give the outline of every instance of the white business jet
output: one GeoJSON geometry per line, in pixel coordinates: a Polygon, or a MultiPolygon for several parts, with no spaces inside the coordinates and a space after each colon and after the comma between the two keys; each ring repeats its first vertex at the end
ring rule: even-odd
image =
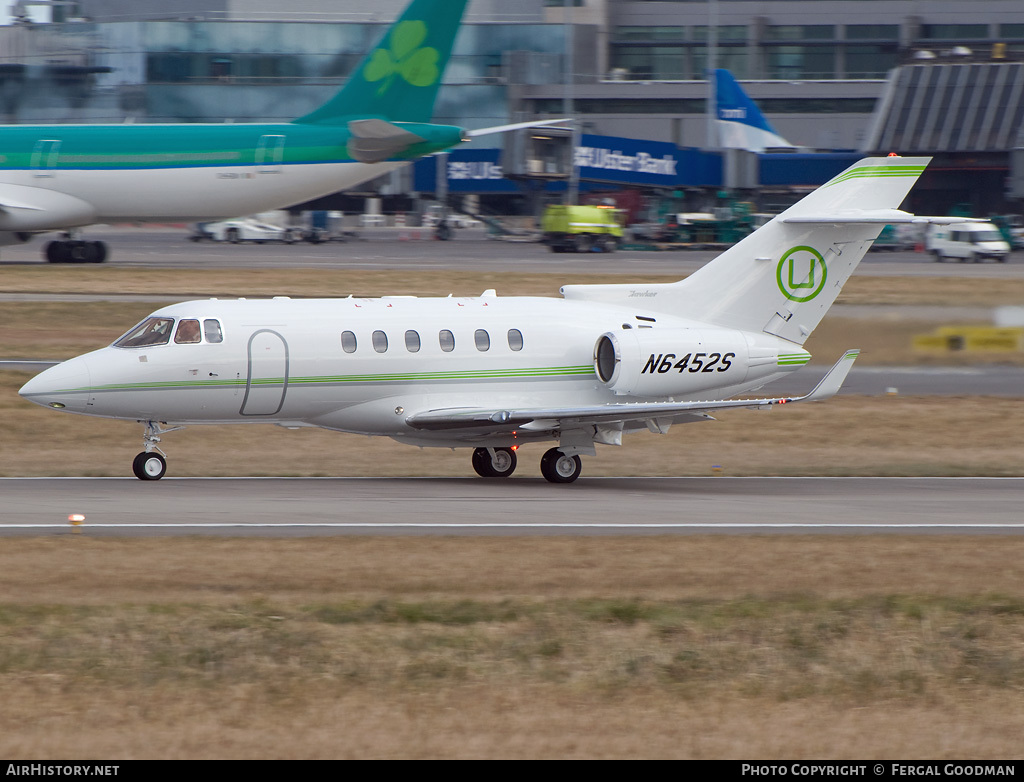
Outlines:
{"type": "Polygon", "coordinates": [[[499,297],[491,290],[478,297],[343,299],[196,300],[161,308],[108,347],[68,360],[39,374],[20,389],[21,396],[40,405],[65,412],[143,422],[145,448],[134,460],[134,472],[143,481],[161,478],[167,461],[158,445],[166,432],[190,424],[272,424],[386,436],[410,445],[472,448],[472,467],[483,477],[508,477],[515,471],[519,446],[540,442],[557,443],[541,457],[540,472],[552,483],[569,483],[581,474],[581,455],[595,455],[597,444],[620,445],[623,434],[645,430],[664,434],[672,424],[703,420],[725,408],[763,408],[830,397],[839,389],[858,351],[847,351],[814,390],[802,397],[735,399],[804,366],[811,356],[802,346],[885,224],[963,219],[918,217],[897,209],[930,159],[890,157],[861,160],[681,282],[665,284],[566,285],[561,298],[499,297]]]}

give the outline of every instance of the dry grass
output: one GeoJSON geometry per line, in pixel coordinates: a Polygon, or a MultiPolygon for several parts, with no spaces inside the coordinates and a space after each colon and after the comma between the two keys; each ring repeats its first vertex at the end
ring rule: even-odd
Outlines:
{"type": "Polygon", "coordinates": [[[528,295],[557,296],[560,285],[575,283],[612,283],[638,279],[648,282],[673,282],[678,276],[595,274],[488,272],[462,270],[402,271],[340,270],[296,267],[243,270],[218,268],[181,270],[170,268],[138,269],[114,266],[53,268],[45,266],[5,268],[0,283],[0,290],[11,293],[78,294],[160,294],[187,297],[208,296],[222,297],[287,295],[308,297],[406,295],[437,296],[476,296],[488,288],[496,288],[500,295],[528,295]]]}
{"type": "Polygon", "coordinates": [[[924,366],[939,367],[990,366],[1024,366],[1024,352],[945,351],[941,352],[921,351],[914,348],[913,341],[915,336],[932,334],[940,326],[992,326],[991,322],[975,322],[959,320],[931,321],[902,317],[895,314],[874,319],[857,319],[828,317],[814,330],[804,347],[812,353],[814,363],[829,364],[849,348],[860,348],[861,354],[857,361],[857,366],[924,366]]]}
{"type": "Polygon", "coordinates": [[[548,539],[344,538],[309,540],[97,540],[73,535],[62,539],[3,541],[0,547],[0,651],[0,754],[20,758],[874,758],[1019,758],[1024,671],[1021,539],[815,537],[548,539]]]}
{"type": "MultiPolygon", "coordinates": [[[[562,284],[594,284],[630,282],[667,283],[679,279],[679,275],[636,275],[625,266],[621,273],[590,274],[495,272],[464,270],[401,271],[345,270],[297,267],[244,270],[217,268],[195,269],[70,266],[55,267],[42,265],[5,267],[0,282],[0,291],[12,293],[71,294],[163,294],[179,296],[250,296],[291,295],[295,296],[398,295],[476,295],[488,288],[495,288],[501,296],[524,295],[556,296],[562,284]]],[[[863,271],[846,282],[838,302],[849,304],[906,304],[991,306],[1024,304],[1024,279],[982,279],[963,277],[871,277],[863,271]]]]}

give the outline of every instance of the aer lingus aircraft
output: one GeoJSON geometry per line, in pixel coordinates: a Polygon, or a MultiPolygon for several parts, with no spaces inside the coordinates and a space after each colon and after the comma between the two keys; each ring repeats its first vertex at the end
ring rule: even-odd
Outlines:
{"type": "Polygon", "coordinates": [[[715,410],[772,406],[828,398],[839,389],[858,351],[848,351],[811,393],[799,398],[734,399],[804,366],[811,356],[802,346],[885,224],[963,219],[918,217],[897,209],[930,159],[890,157],[861,160],[687,278],[671,284],[566,285],[559,298],[499,297],[491,290],[478,297],[419,298],[411,297],[189,301],[159,309],[109,346],[49,368],[19,389],[26,400],[65,412],[143,422],[145,450],[136,457],[133,470],[140,479],[160,479],[167,467],[158,443],[168,430],[191,424],[266,423],[386,436],[415,446],[471,447],[473,469],[483,477],[507,477],[515,470],[519,446],[554,440],[541,460],[541,473],[552,483],[570,483],[581,474],[580,454],[595,455],[597,444],[620,445],[623,434],[645,430],[664,434],[672,424],[704,420],[715,410]]]}
{"type": "Polygon", "coordinates": [[[41,232],[66,231],[68,238],[47,244],[46,255],[50,261],[103,261],[108,253],[103,243],[72,238],[78,228],[99,223],[217,220],[285,207],[351,187],[388,172],[420,156],[449,148],[471,137],[505,128],[466,131],[454,126],[430,124],[435,98],[467,0],[414,0],[333,98],[307,115],[285,124],[159,124],[0,126],[0,244],[17,244],[41,232]]]}
{"type": "Polygon", "coordinates": [[[767,149],[797,150],[798,148],[779,135],[778,133],[728,70],[717,68],[714,72],[716,105],[716,127],[719,135],[718,145],[723,148],[735,148],[755,152],[763,152],[767,149]]]}

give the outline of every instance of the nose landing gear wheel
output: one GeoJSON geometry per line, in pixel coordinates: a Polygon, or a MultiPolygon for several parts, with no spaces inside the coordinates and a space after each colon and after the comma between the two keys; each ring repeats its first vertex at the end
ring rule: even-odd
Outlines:
{"type": "Polygon", "coordinates": [[[475,448],[472,455],[472,464],[474,469],[479,476],[487,478],[506,478],[512,475],[517,465],[516,453],[509,448],[499,448],[493,449],[493,457],[487,448],[475,448]]]}
{"type": "Polygon", "coordinates": [[[558,449],[554,448],[547,451],[542,457],[540,466],[543,477],[551,483],[570,483],[576,480],[581,473],[582,465],[579,456],[567,456],[558,449]]]}
{"type": "Polygon", "coordinates": [[[133,471],[136,477],[142,480],[158,480],[163,477],[166,471],[166,461],[162,455],[154,451],[155,452],[143,452],[138,454],[133,461],[133,471]]]}

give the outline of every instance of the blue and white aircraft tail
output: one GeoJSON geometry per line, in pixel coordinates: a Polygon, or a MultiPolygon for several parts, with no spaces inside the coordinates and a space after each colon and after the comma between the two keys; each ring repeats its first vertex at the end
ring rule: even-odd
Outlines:
{"type": "Polygon", "coordinates": [[[796,146],[780,136],[727,69],[715,69],[716,123],[720,148],[741,149],[754,152],[762,152],[770,148],[796,149],[796,146]]]}

